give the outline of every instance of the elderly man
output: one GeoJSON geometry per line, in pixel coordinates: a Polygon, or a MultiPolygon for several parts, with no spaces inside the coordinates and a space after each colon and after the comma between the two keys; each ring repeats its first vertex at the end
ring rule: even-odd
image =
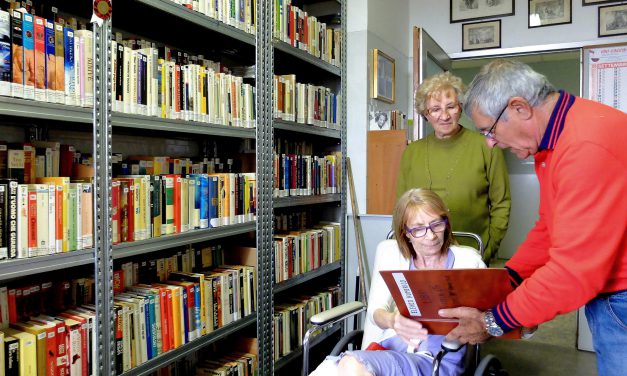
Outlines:
{"type": "Polygon", "coordinates": [[[509,148],[520,160],[534,155],[536,172],[540,185],[539,219],[506,267],[516,288],[502,303],[485,312],[466,307],[441,310],[441,316],[460,318],[460,325],[448,334],[449,338],[471,343],[483,342],[492,336],[498,336],[517,327],[532,327],[584,305],[593,340],[600,375],[614,375],[627,369],[627,145],[627,114],[607,106],[555,90],[545,77],[524,64],[515,61],[497,60],[483,67],[469,87],[464,108],[491,147],[509,148]]]}

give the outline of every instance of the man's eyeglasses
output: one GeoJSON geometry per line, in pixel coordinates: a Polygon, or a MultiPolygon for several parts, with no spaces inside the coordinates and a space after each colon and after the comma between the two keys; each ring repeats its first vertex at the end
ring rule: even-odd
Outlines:
{"type": "Polygon", "coordinates": [[[405,227],[405,229],[412,237],[417,238],[424,237],[429,229],[434,233],[438,233],[442,232],[446,229],[448,221],[445,217],[444,219],[437,221],[431,223],[426,226],[420,226],[412,228],[405,227]]]}
{"type": "Polygon", "coordinates": [[[496,126],[498,123],[501,117],[509,105],[507,103],[506,105],[501,111],[493,124],[488,130],[483,130],[479,132],[484,136],[489,139],[494,139],[495,137],[494,131],[496,126]]]}
{"type": "Polygon", "coordinates": [[[455,104],[450,104],[445,107],[446,108],[436,107],[428,109],[427,109],[426,113],[430,116],[435,118],[437,119],[441,118],[444,114],[445,112],[449,114],[450,115],[454,115],[458,113],[460,109],[460,107],[459,103],[453,103],[455,104]]]}

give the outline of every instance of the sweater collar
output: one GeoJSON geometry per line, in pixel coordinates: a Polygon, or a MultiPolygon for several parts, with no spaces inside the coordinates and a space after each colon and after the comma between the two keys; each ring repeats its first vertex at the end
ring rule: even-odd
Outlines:
{"type": "Polygon", "coordinates": [[[561,134],[564,128],[565,120],[569,110],[575,101],[575,96],[562,90],[559,90],[560,95],[555,105],[543,137],[538,150],[539,151],[550,149],[554,149],[561,134]]]}

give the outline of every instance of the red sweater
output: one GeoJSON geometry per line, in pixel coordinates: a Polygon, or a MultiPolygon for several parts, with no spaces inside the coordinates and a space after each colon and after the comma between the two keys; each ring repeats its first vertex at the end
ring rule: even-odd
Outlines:
{"type": "Polygon", "coordinates": [[[539,219],[506,267],[510,269],[512,280],[518,287],[504,301],[493,309],[497,323],[506,331],[519,326],[531,327],[578,308],[602,293],[627,289],[627,114],[607,106],[561,92],[535,160],[535,167],[540,186],[539,219]]]}

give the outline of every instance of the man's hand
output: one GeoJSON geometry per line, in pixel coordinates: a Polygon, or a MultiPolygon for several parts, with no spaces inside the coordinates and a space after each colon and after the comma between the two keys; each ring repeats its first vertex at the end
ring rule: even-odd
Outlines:
{"type": "Polygon", "coordinates": [[[445,337],[450,340],[456,340],[465,343],[475,344],[484,342],[492,337],[486,332],[484,317],[484,313],[474,308],[464,307],[457,307],[459,308],[443,309],[439,310],[438,314],[443,317],[448,318],[459,318],[459,325],[445,337]]]}

